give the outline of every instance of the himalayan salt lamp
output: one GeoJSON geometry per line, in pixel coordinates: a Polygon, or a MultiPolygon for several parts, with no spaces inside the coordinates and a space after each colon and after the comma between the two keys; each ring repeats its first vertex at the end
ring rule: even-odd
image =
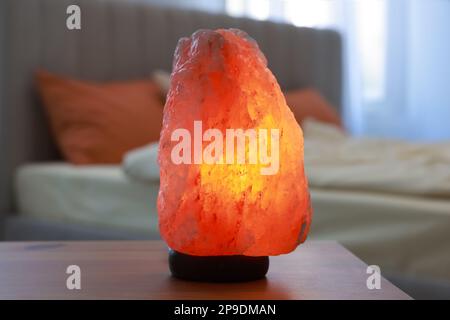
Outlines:
{"type": "Polygon", "coordinates": [[[264,277],[268,269],[268,256],[289,253],[305,240],[309,229],[312,214],[306,177],[304,173],[302,132],[286,102],[275,77],[267,67],[267,61],[255,42],[244,32],[236,29],[199,30],[190,37],[180,39],[175,52],[170,90],[167,97],[159,148],[160,188],[158,199],[159,224],[161,235],[171,249],[169,255],[169,263],[173,275],[181,278],[204,281],[242,281],[264,277]]]}

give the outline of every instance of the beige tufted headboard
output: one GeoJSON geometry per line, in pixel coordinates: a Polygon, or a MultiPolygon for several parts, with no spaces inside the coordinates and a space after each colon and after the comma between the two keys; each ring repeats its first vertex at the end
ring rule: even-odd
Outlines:
{"type": "Polygon", "coordinates": [[[333,103],[339,107],[341,103],[341,43],[339,35],[335,31],[298,28],[293,26],[198,12],[151,6],[144,1],[91,0],[2,0],[2,20],[5,40],[2,44],[4,49],[0,57],[3,83],[0,108],[0,122],[2,154],[0,160],[0,214],[13,208],[12,179],[16,166],[27,162],[57,159],[58,155],[54,144],[48,133],[47,124],[33,88],[32,75],[35,68],[42,67],[54,72],[84,79],[97,80],[127,79],[149,76],[154,69],[170,70],[173,52],[178,39],[200,28],[223,28],[233,27],[243,29],[258,42],[268,60],[271,69],[277,77],[283,89],[313,86],[317,88],[333,103]],[[66,25],[66,7],[71,4],[78,4],[81,9],[81,30],[67,30],[66,25]]]}

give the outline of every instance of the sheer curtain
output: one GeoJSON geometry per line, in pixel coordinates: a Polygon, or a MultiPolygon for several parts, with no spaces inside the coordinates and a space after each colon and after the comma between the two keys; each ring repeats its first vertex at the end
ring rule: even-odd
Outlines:
{"type": "Polygon", "coordinates": [[[344,96],[344,116],[346,124],[350,131],[356,134],[365,133],[367,125],[364,115],[370,110],[376,109],[385,102],[387,94],[386,89],[386,54],[387,40],[386,31],[387,9],[385,0],[348,1],[344,0],[286,0],[282,1],[268,0],[226,0],[226,11],[230,14],[240,16],[244,15],[257,19],[268,19],[286,22],[305,27],[324,28],[331,28],[339,30],[343,36],[344,46],[345,89],[344,96]]]}

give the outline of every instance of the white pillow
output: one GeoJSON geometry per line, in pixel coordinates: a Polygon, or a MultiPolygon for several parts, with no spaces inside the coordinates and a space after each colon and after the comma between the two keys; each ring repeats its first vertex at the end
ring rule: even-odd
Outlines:
{"type": "Polygon", "coordinates": [[[157,159],[158,157],[158,143],[151,143],[151,144],[132,150],[125,154],[122,163],[122,168],[124,171],[130,178],[146,182],[154,182],[159,181],[159,167],[157,159]]]}
{"type": "Polygon", "coordinates": [[[152,80],[155,81],[165,96],[168,92],[170,88],[170,73],[166,71],[162,70],[157,70],[152,73],[152,80]]]}

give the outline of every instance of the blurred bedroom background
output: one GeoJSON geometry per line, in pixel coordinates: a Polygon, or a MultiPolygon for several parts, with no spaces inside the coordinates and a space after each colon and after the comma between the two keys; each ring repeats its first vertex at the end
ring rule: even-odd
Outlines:
{"type": "Polygon", "coordinates": [[[314,210],[311,239],[338,241],[367,263],[381,266],[382,274],[415,298],[450,298],[450,1],[444,0],[122,0],[5,0],[0,3],[0,193],[0,239],[7,241],[28,240],[159,239],[156,200],[159,187],[159,171],[156,158],[165,95],[168,89],[172,57],[178,39],[200,28],[241,28],[256,40],[264,53],[305,136],[305,162],[314,210]]]}
{"type": "Polygon", "coordinates": [[[448,88],[450,73],[450,65],[447,58],[450,48],[447,31],[449,27],[450,3],[444,0],[363,0],[223,0],[185,1],[179,0],[159,1],[155,2],[171,6],[182,6],[254,19],[288,23],[299,27],[322,28],[338,30],[343,38],[345,93],[344,104],[345,108],[343,116],[347,130],[357,135],[395,137],[411,140],[434,141],[443,140],[450,137],[450,127],[447,120],[450,116],[448,88]]]}

